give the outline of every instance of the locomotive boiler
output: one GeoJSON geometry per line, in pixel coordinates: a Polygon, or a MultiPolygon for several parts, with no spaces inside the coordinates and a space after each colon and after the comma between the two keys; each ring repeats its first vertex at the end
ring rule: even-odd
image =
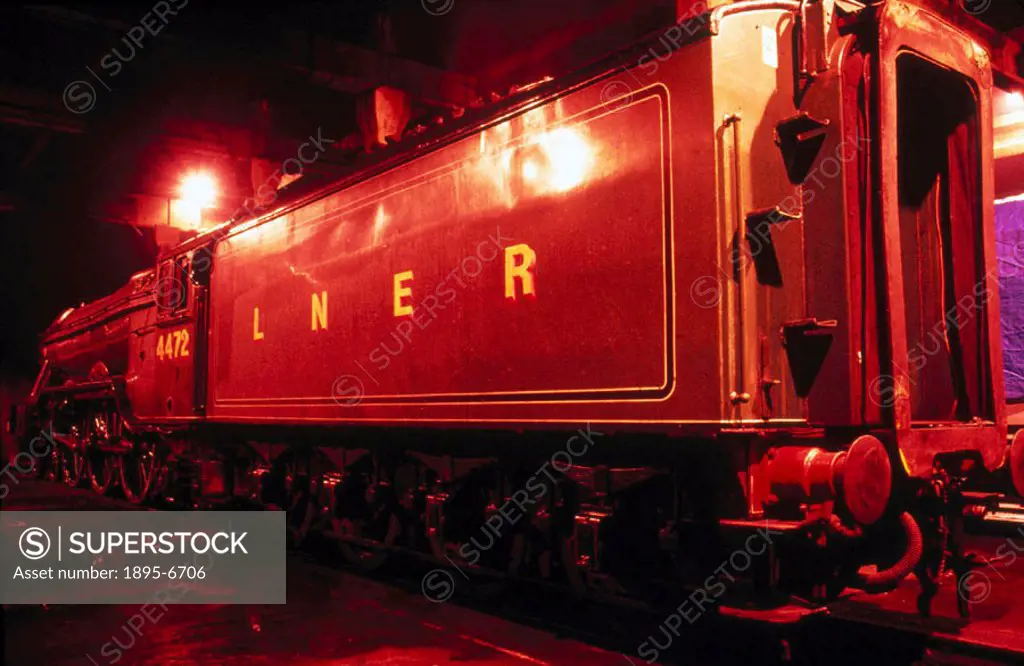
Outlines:
{"type": "Polygon", "coordinates": [[[770,546],[747,573],[756,591],[789,590],[824,598],[847,585],[894,585],[925,558],[953,550],[942,516],[967,474],[995,471],[1007,456],[992,217],[991,69],[988,53],[967,34],[909,1],[863,4],[849,0],[743,0],[735,2],[680,2],[677,24],[579,74],[542,82],[489,107],[466,111],[454,127],[390,149],[342,181],[253,219],[231,220],[176,247],[116,294],[62,315],[42,336],[42,366],[21,431],[50,427],[55,432],[54,475],[73,485],[85,478],[100,493],[117,486],[134,502],[162,493],[195,498],[258,496],[274,483],[300,485],[323,499],[327,530],[350,560],[373,567],[394,549],[566,584],[583,593],[644,596],[662,584],[711,580],[731,551],[768,530],[770,546]]]}

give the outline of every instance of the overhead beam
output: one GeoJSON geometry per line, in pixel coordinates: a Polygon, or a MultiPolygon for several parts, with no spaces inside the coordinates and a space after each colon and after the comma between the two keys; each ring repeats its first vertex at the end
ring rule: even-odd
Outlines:
{"type": "Polygon", "coordinates": [[[39,93],[11,87],[0,85],[0,123],[45,129],[56,132],[75,134],[85,133],[85,124],[63,109],[55,108],[52,99],[39,93]]]}
{"type": "Polygon", "coordinates": [[[331,40],[321,36],[311,36],[297,31],[292,31],[285,37],[283,59],[289,68],[306,74],[312,83],[353,94],[384,86],[402,90],[430,105],[453,108],[470,106],[479,99],[475,81],[472,77],[443,70],[397,56],[331,40]]]}
{"type": "Polygon", "coordinates": [[[0,124],[4,124],[43,129],[55,132],[73,134],[82,134],[85,130],[83,124],[40,109],[30,109],[12,105],[0,101],[0,124]]]}

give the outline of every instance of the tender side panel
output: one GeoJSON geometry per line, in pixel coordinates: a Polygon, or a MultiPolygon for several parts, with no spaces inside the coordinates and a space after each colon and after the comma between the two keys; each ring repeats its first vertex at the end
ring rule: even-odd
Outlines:
{"type": "Polygon", "coordinates": [[[666,89],[656,86],[613,105],[602,103],[594,87],[549,102],[302,209],[230,236],[217,246],[211,293],[211,383],[214,409],[224,415],[238,408],[337,405],[353,385],[364,392],[361,405],[585,400],[662,398],[671,390],[673,362],[670,171],[666,89]]]}

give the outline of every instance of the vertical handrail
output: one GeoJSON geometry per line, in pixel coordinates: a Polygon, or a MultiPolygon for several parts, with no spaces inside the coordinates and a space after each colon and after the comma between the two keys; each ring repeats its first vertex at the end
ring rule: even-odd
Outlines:
{"type": "Polygon", "coordinates": [[[751,398],[750,393],[744,390],[745,378],[745,334],[744,279],[742,267],[742,253],[747,234],[745,217],[742,202],[742,182],[740,132],[741,116],[736,113],[725,115],[722,126],[732,128],[733,172],[733,211],[738,232],[734,258],[734,271],[737,283],[736,294],[736,321],[737,333],[736,372],[734,382],[734,388],[730,393],[730,399],[734,405],[748,403],[751,398]]]}

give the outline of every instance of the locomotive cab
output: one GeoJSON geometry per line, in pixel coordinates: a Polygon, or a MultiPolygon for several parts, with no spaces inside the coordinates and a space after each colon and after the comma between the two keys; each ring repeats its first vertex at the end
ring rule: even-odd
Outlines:
{"type": "Polygon", "coordinates": [[[202,370],[206,292],[209,277],[210,263],[205,246],[180,248],[158,260],[153,291],[154,307],[143,324],[136,330],[132,341],[129,397],[137,418],[159,421],[191,420],[203,414],[204,386],[202,370]]]}

